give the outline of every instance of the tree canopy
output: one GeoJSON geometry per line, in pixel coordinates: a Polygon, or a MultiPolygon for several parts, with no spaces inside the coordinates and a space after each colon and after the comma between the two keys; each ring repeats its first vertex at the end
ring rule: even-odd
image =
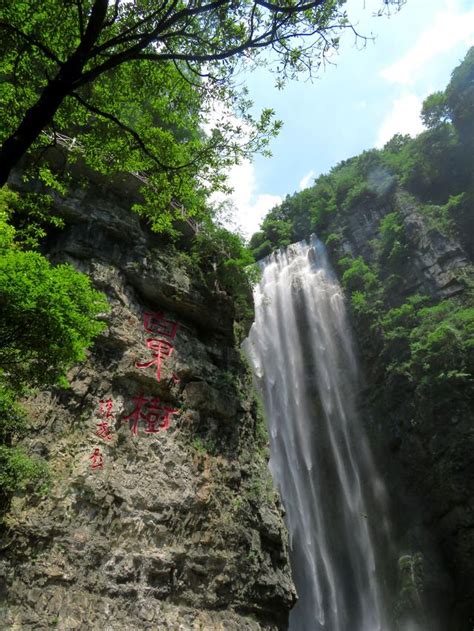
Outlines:
{"type": "MultiPolygon", "coordinates": [[[[312,74],[330,50],[337,47],[341,29],[353,28],[342,8],[345,0],[292,1],[268,2],[263,0],[165,1],[55,0],[0,0],[1,85],[0,94],[3,110],[0,125],[0,185],[6,182],[11,171],[25,155],[32,152],[39,161],[46,146],[57,144],[61,133],[70,136],[77,151],[69,159],[80,156],[92,167],[103,172],[130,171],[146,176],[150,207],[165,209],[173,197],[180,200],[192,213],[209,190],[223,188],[225,167],[252,153],[263,149],[278,126],[272,119],[272,110],[265,110],[258,121],[251,118],[245,92],[236,88],[236,72],[239,66],[272,60],[280,78],[306,71],[312,74]],[[214,114],[219,102],[241,119],[214,114]],[[208,134],[202,130],[214,111],[208,134]]],[[[383,0],[382,7],[401,4],[404,0],[383,0]]]]}

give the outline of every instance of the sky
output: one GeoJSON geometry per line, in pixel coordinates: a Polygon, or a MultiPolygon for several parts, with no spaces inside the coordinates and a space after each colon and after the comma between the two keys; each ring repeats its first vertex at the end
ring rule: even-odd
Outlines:
{"type": "Polygon", "coordinates": [[[287,195],[311,185],[317,176],[328,171],[339,162],[372,147],[381,147],[396,133],[407,133],[415,137],[423,128],[420,116],[422,101],[430,94],[446,87],[452,71],[462,60],[470,46],[474,44],[474,5],[472,0],[407,0],[401,11],[390,16],[374,17],[374,13],[380,8],[383,0],[348,0],[346,7],[350,19],[362,34],[375,36],[363,49],[354,45],[354,37],[348,33],[342,37],[339,52],[332,60],[334,64],[319,72],[318,79],[312,82],[301,80],[288,83],[282,91],[275,87],[275,76],[262,68],[240,78],[247,85],[256,112],[269,106],[284,123],[279,136],[271,142],[272,158],[256,157],[252,163],[245,162],[230,171],[230,182],[234,189],[231,200],[235,208],[234,217],[229,227],[237,229],[248,237],[255,232],[266,213],[287,195]]]}

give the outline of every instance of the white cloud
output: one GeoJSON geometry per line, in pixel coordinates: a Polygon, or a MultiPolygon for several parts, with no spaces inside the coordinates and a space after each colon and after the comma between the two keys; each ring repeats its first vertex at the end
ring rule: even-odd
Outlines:
{"type": "Polygon", "coordinates": [[[413,46],[400,58],[391,65],[382,70],[381,74],[387,81],[404,85],[412,85],[420,75],[423,68],[438,54],[445,53],[459,44],[463,43],[467,46],[474,44],[474,9],[462,12],[454,0],[446,0],[446,8],[436,14],[432,23],[420,36],[413,46]]]}
{"type": "Polygon", "coordinates": [[[257,231],[261,222],[269,210],[283,201],[280,196],[264,193],[256,194],[257,185],[254,165],[250,161],[246,160],[239,165],[232,167],[229,173],[229,184],[234,190],[228,197],[221,194],[216,194],[213,200],[217,202],[228,201],[232,203],[234,207],[234,216],[225,222],[229,229],[239,229],[246,237],[250,237],[253,233],[257,231]]]}
{"type": "Polygon", "coordinates": [[[422,99],[413,94],[405,94],[395,100],[391,110],[386,117],[379,129],[376,142],[376,146],[380,148],[396,133],[407,134],[415,136],[421,132],[424,128],[420,116],[422,104],[422,99]]]}
{"type": "Polygon", "coordinates": [[[314,170],[311,170],[300,180],[299,185],[299,189],[302,190],[306,188],[311,184],[312,184],[315,176],[315,174],[314,170]]]}
{"type": "MultiPolygon", "coordinates": [[[[268,211],[282,202],[281,196],[264,193],[257,193],[257,185],[255,167],[247,158],[241,164],[231,167],[228,172],[228,184],[233,190],[232,194],[214,193],[211,197],[211,202],[225,205],[221,217],[221,222],[230,230],[242,233],[247,239],[259,229],[260,224],[268,211]]],[[[205,133],[210,134],[213,127],[218,126],[225,122],[241,129],[241,143],[244,144],[250,137],[252,130],[247,122],[235,116],[226,105],[220,102],[215,102],[206,123],[203,127],[205,133]]]]}

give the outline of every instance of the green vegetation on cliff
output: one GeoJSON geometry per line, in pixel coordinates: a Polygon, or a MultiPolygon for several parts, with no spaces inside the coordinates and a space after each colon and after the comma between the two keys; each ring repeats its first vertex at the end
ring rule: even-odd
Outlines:
{"type": "Polygon", "coordinates": [[[415,423],[436,415],[456,417],[468,414],[473,405],[474,351],[473,265],[469,264],[458,267],[451,280],[458,287],[451,297],[433,289],[421,295],[416,286],[420,279],[413,275],[413,254],[420,245],[415,234],[425,234],[424,242],[454,240],[462,245],[467,258],[473,258],[473,224],[474,182],[472,164],[474,152],[474,48],[470,48],[464,61],[454,72],[446,90],[432,95],[424,102],[422,114],[427,130],[414,139],[396,134],[381,150],[371,150],[343,162],[316,180],[314,186],[287,198],[267,215],[260,230],[250,239],[254,254],[259,259],[277,248],[308,237],[314,231],[326,243],[349,300],[360,345],[368,367],[370,383],[382,386],[373,390],[375,408],[383,418],[389,419],[394,409],[415,423]],[[359,250],[354,251],[351,236],[354,230],[363,234],[367,223],[375,227],[367,241],[361,245],[361,236],[357,240],[359,250]]]}
{"type": "Polygon", "coordinates": [[[422,115],[428,129],[412,140],[409,136],[396,135],[380,150],[373,149],[342,162],[331,170],[329,174],[320,176],[313,186],[286,198],[281,205],[273,209],[264,220],[260,231],[253,235],[250,244],[257,259],[265,256],[274,249],[308,237],[313,231],[329,242],[338,236],[331,234],[331,225],[356,208],[366,206],[387,207],[397,186],[403,188],[422,201],[424,210],[432,225],[446,234],[456,226],[461,234],[472,234],[474,228],[471,209],[474,198],[472,159],[474,152],[474,48],[470,48],[462,64],[455,69],[446,91],[436,93],[425,100],[422,115]]]}
{"type": "Polygon", "coordinates": [[[12,212],[23,205],[18,195],[4,188],[0,192],[0,488],[0,503],[4,502],[12,491],[21,489],[46,475],[45,466],[39,460],[29,458],[22,448],[16,446],[16,441],[28,434],[28,421],[18,399],[33,387],[45,387],[53,385],[67,385],[66,372],[72,365],[85,358],[85,351],[105,326],[96,316],[108,310],[106,299],[92,288],[89,279],[66,264],[54,266],[37,251],[23,249],[21,245],[26,236],[11,224],[12,212]]]}

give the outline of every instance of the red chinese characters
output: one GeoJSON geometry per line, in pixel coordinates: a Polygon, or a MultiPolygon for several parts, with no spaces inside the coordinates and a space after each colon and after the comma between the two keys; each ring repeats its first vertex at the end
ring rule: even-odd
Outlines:
{"type": "Polygon", "coordinates": [[[163,403],[157,398],[146,397],[139,395],[132,399],[135,405],[134,410],[128,415],[123,418],[123,422],[132,421],[131,431],[136,436],[138,432],[139,421],[143,421],[145,425],[144,433],[153,434],[157,433],[161,430],[165,430],[169,428],[171,416],[179,411],[170,407],[163,403]]]}
{"type": "MultiPolygon", "coordinates": [[[[174,350],[174,342],[179,324],[164,317],[163,312],[144,312],[143,327],[150,336],[146,340],[146,346],[152,357],[145,361],[141,361],[134,363],[137,368],[144,369],[154,366],[156,370],[156,380],[161,381],[163,361],[171,356],[174,350]]],[[[151,435],[169,428],[172,416],[179,411],[155,397],[148,397],[141,395],[133,397],[134,408],[129,415],[123,417],[123,422],[131,422],[131,431],[134,436],[138,435],[140,424],[142,424],[143,433],[151,435]]],[[[113,437],[113,421],[115,420],[114,403],[112,398],[100,400],[96,415],[97,419],[95,435],[107,444],[113,437]]],[[[91,469],[104,469],[104,456],[99,447],[95,447],[89,457],[91,469]]],[[[179,377],[171,372],[170,382],[179,383],[179,377]]]]}
{"type": "Polygon", "coordinates": [[[163,357],[169,357],[172,353],[174,347],[169,341],[160,339],[148,338],[146,342],[148,348],[152,351],[154,359],[141,363],[138,362],[135,364],[137,368],[146,368],[152,365],[156,364],[156,377],[159,382],[161,378],[161,369],[163,357]]]}
{"type": "Polygon", "coordinates": [[[97,423],[96,426],[97,428],[95,433],[98,437],[108,441],[112,440],[111,429],[107,421],[102,421],[104,422],[97,423]]]}
{"type": "MultiPolygon", "coordinates": [[[[96,428],[95,435],[107,442],[113,439],[111,432],[112,429],[110,423],[114,419],[113,404],[113,400],[109,398],[105,400],[103,399],[99,401],[99,409],[96,415],[100,420],[96,422],[96,428]]],[[[89,458],[91,461],[91,469],[102,469],[104,464],[104,457],[100,450],[100,448],[96,447],[89,458]]]]}
{"type": "MultiPolygon", "coordinates": [[[[146,343],[147,347],[152,353],[152,360],[141,362],[136,362],[135,366],[141,369],[156,365],[156,377],[159,382],[161,379],[161,371],[163,359],[171,356],[174,349],[172,340],[175,338],[178,327],[178,323],[165,318],[161,312],[144,312],[144,329],[149,333],[155,334],[156,337],[147,338],[146,343]]],[[[173,374],[172,379],[177,383],[180,379],[173,374]]]]}
{"type": "Polygon", "coordinates": [[[144,312],[144,329],[149,333],[161,335],[170,339],[174,339],[177,333],[178,325],[176,322],[165,319],[161,312],[144,312]]]}
{"type": "Polygon", "coordinates": [[[104,464],[104,459],[102,454],[100,450],[100,448],[95,448],[92,454],[89,458],[91,461],[91,469],[102,469],[104,464]]]}
{"type": "Polygon", "coordinates": [[[96,430],[95,434],[99,437],[107,441],[112,439],[111,431],[111,427],[109,423],[110,420],[113,420],[114,416],[113,411],[113,402],[110,398],[106,400],[100,400],[99,405],[99,410],[98,415],[102,420],[96,424],[96,430]]]}
{"type": "Polygon", "coordinates": [[[106,400],[100,400],[99,403],[99,411],[98,416],[102,417],[103,418],[113,418],[113,402],[110,398],[106,400]]]}

